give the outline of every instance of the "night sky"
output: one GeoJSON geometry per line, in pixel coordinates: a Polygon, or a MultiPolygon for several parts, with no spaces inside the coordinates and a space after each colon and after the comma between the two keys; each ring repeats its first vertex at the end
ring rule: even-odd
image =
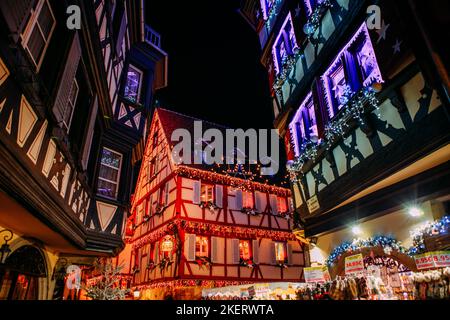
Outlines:
{"type": "Polygon", "coordinates": [[[238,12],[239,1],[229,0],[206,0],[186,1],[146,0],[146,22],[162,35],[162,46],[169,56],[169,87],[158,92],[158,99],[162,107],[235,128],[272,128],[273,119],[266,71],[260,62],[260,49],[257,35],[238,12]]]}
{"type": "MultiPolygon", "coordinates": [[[[185,114],[234,128],[268,128],[273,128],[273,114],[268,81],[267,72],[260,62],[261,50],[257,34],[239,13],[239,0],[206,0],[186,1],[146,0],[146,22],[162,35],[162,48],[169,54],[169,68],[168,87],[159,91],[156,96],[160,106],[185,114]]],[[[268,180],[278,184],[285,179],[285,157],[283,144],[280,139],[280,172],[275,176],[268,180]]]]}

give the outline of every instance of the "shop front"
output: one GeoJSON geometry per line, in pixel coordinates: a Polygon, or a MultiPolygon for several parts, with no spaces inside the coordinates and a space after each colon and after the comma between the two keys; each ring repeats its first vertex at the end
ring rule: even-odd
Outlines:
{"type": "Polygon", "coordinates": [[[442,197],[419,204],[373,219],[365,221],[357,221],[343,229],[318,236],[315,244],[310,244],[311,265],[316,266],[324,266],[329,272],[332,281],[320,283],[315,289],[325,293],[328,298],[335,300],[352,300],[356,299],[373,300],[407,300],[448,299],[450,295],[449,277],[450,273],[450,254],[449,227],[450,219],[446,214],[449,208],[448,198],[442,197]]]}

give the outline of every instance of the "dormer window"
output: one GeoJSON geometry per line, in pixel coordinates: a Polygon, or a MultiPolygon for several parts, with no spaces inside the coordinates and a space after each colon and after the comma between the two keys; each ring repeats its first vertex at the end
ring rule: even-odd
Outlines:
{"type": "Polygon", "coordinates": [[[275,70],[277,74],[281,72],[284,64],[289,56],[293,54],[295,49],[298,48],[297,42],[292,22],[291,14],[289,13],[275,41],[273,46],[272,51],[274,62],[275,70]]]}
{"type": "Polygon", "coordinates": [[[140,101],[140,95],[143,78],[143,72],[137,68],[132,65],[129,65],[126,82],[125,84],[124,95],[125,98],[135,103],[139,103],[140,101]]]}
{"type": "Polygon", "coordinates": [[[359,91],[362,87],[367,87],[377,82],[382,83],[384,82],[381,75],[366,24],[364,23],[348,43],[341,51],[328,69],[322,77],[322,81],[325,89],[326,99],[329,118],[333,118],[347,103],[355,93],[359,91]]]}
{"type": "Polygon", "coordinates": [[[317,138],[318,136],[318,129],[313,98],[312,92],[310,92],[300,106],[297,111],[294,117],[289,126],[293,139],[295,156],[300,156],[302,149],[302,145],[314,137],[317,138]]]}

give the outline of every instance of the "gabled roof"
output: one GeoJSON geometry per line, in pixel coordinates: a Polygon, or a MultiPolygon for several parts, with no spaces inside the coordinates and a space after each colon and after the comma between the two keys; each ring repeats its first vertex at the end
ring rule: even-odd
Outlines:
{"type": "MultiPolygon", "coordinates": [[[[191,135],[192,139],[194,139],[194,121],[202,121],[202,135],[206,129],[217,129],[223,133],[225,138],[225,131],[232,128],[183,114],[170,110],[158,107],[155,111],[160,121],[160,124],[163,130],[171,151],[178,142],[173,142],[171,136],[176,129],[186,129],[191,135]]],[[[233,169],[235,165],[220,164],[222,165],[194,164],[183,164],[176,167],[181,168],[179,167],[198,169],[207,172],[213,171],[219,175],[230,176],[229,170],[233,169]]],[[[242,176],[234,176],[246,180],[249,183],[266,183],[271,180],[269,177],[260,177],[255,165],[250,166],[246,164],[243,168],[246,172],[251,171],[256,174],[251,179],[250,175],[242,176]]],[[[194,141],[191,141],[191,148],[192,156],[194,153],[194,141]]]]}

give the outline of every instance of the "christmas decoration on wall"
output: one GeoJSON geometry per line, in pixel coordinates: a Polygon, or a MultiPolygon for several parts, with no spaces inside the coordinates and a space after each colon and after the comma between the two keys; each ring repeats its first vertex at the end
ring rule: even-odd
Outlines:
{"type": "Polygon", "coordinates": [[[150,233],[136,241],[133,245],[133,250],[138,249],[149,243],[153,243],[159,240],[168,234],[173,234],[174,225],[176,228],[183,229],[188,233],[199,234],[206,234],[214,236],[246,238],[266,238],[278,241],[296,240],[295,235],[290,232],[282,231],[277,231],[269,229],[257,229],[253,228],[224,225],[219,225],[201,222],[190,221],[179,219],[169,225],[164,226],[150,233]]]}
{"type": "Polygon", "coordinates": [[[319,141],[307,141],[302,144],[301,148],[302,152],[294,161],[288,161],[287,168],[290,173],[292,183],[298,181],[298,173],[303,173],[301,172],[303,165],[311,159],[314,163],[318,154],[321,149],[329,150],[338,140],[344,137],[347,132],[351,127],[351,120],[355,120],[361,126],[366,125],[363,116],[367,110],[375,110],[376,117],[381,118],[378,99],[377,99],[375,90],[371,87],[365,87],[351,96],[349,95],[347,104],[343,106],[337,117],[326,125],[325,130],[324,138],[319,141]]]}
{"type": "Polygon", "coordinates": [[[312,37],[320,25],[320,22],[323,16],[328,8],[332,7],[330,0],[318,0],[315,7],[312,12],[309,16],[307,21],[303,29],[304,33],[309,37],[307,38],[312,38],[312,37]]]}
{"type": "Polygon", "coordinates": [[[423,253],[426,251],[425,243],[424,238],[428,236],[433,236],[442,234],[446,234],[449,232],[450,220],[450,216],[445,216],[440,219],[433,222],[428,222],[422,226],[410,232],[411,237],[413,240],[413,246],[407,251],[411,255],[415,255],[423,253]]]}
{"type": "Polygon", "coordinates": [[[217,207],[213,201],[202,201],[199,203],[199,207],[203,209],[205,208],[209,210],[210,212],[214,214],[219,207],[217,207]]]}
{"type": "Polygon", "coordinates": [[[262,5],[263,11],[263,15],[264,19],[266,22],[266,28],[269,30],[273,20],[276,18],[280,11],[283,0],[275,0],[272,5],[272,6],[267,13],[266,11],[266,7],[263,3],[262,5]]]}
{"type": "Polygon", "coordinates": [[[210,267],[212,263],[210,258],[206,256],[196,256],[195,261],[200,268],[201,269],[205,268],[204,267],[208,268],[210,267]]]}
{"type": "Polygon", "coordinates": [[[198,286],[204,288],[214,288],[232,286],[244,285],[248,284],[252,284],[255,282],[247,281],[234,281],[212,280],[174,280],[172,281],[157,282],[150,284],[137,286],[132,289],[143,291],[141,290],[163,289],[161,288],[173,289],[190,287],[194,287],[198,286]]]}
{"type": "Polygon", "coordinates": [[[212,171],[201,170],[185,166],[178,166],[176,170],[176,174],[191,179],[197,180],[199,179],[218,184],[226,185],[234,188],[245,189],[242,191],[259,191],[278,195],[284,197],[290,197],[291,193],[290,189],[275,186],[253,181],[249,184],[243,183],[246,181],[239,178],[231,177],[225,174],[212,171]]]}
{"type": "Polygon", "coordinates": [[[389,252],[393,250],[402,253],[407,253],[407,250],[402,246],[400,242],[392,238],[385,236],[377,236],[373,238],[363,239],[355,239],[351,242],[345,242],[340,245],[333,250],[326,261],[326,265],[330,267],[338,261],[341,256],[347,253],[351,253],[360,250],[364,248],[377,247],[381,247],[389,252]]]}

